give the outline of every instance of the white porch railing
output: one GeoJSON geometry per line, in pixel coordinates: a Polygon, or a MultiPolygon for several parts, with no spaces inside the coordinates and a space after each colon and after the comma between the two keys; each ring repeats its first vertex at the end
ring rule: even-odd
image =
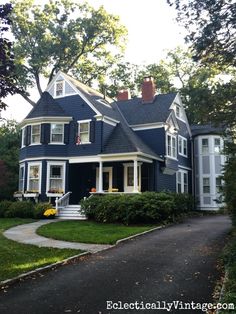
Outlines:
{"type": "Polygon", "coordinates": [[[59,198],[57,197],[55,201],[55,204],[57,212],[58,212],[58,208],[60,207],[64,207],[68,205],[69,205],[69,201],[70,195],[72,192],[68,192],[59,198]]]}

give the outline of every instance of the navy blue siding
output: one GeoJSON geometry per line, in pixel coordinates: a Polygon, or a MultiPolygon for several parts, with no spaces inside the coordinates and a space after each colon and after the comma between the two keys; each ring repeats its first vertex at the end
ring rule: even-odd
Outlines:
{"type": "Polygon", "coordinates": [[[187,126],[183,121],[179,120],[178,121],[179,129],[178,134],[187,139],[187,145],[188,153],[187,158],[178,154],[178,159],[179,165],[180,165],[191,168],[191,144],[189,132],[187,126]]]}
{"type": "Polygon", "coordinates": [[[166,152],[165,151],[165,132],[164,128],[159,128],[155,129],[152,129],[136,131],[135,132],[144,142],[147,145],[155,152],[159,155],[163,155],[164,156],[166,152]]]}
{"type": "Polygon", "coordinates": [[[176,176],[175,174],[171,175],[163,174],[162,170],[160,169],[165,165],[162,163],[156,162],[155,172],[156,176],[155,192],[156,191],[158,192],[166,190],[167,191],[176,192],[176,176]]]}
{"type": "Polygon", "coordinates": [[[103,145],[105,145],[108,139],[115,127],[106,123],[103,122],[103,128],[102,132],[103,130],[102,135],[103,133],[102,137],[102,141],[103,145]]]}

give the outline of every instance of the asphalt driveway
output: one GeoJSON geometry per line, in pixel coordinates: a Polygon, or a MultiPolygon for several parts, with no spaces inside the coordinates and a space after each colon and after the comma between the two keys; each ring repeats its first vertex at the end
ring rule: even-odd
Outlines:
{"type": "Polygon", "coordinates": [[[178,310],[172,308],[171,313],[183,313],[187,314],[204,313],[200,310],[181,310],[181,301],[195,304],[211,302],[213,290],[216,281],[221,276],[217,266],[217,260],[226,240],[227,234],[231,226],[229,218],[225,216],[214,216],[188,219],[183,223],[156,231],[146,235],[129,241],[109,250],[95,254],[73,264],[63,266],[57,269],[32,278],[29,278],[6,289],[0,293],[0,314],[46,314],[55,313],[59,314],[66,313],[101,314],[115,313],[119,314],[134,313],[168,313],[166,302],[180,301],[178,310]],[[146,310],[141,309],[148,304],[155,304],[158,308],[146,310]],[[132,309],[138,306],[139,304],[140,310],[132,309]],[[126,309],[128,305],[130,309],[126,309]]]}

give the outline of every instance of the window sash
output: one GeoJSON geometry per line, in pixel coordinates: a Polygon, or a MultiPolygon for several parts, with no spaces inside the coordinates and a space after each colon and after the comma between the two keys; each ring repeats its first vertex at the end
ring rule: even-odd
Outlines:
{"type": "Polygon", "coordinates": [[[167,138],[167,156],[169,157],[176,158],[177,154],[176,153],[176,136],[170,135],[168,133],[167,138]]]}
{"type": "Polygon", "coordinates": [[[33,191],[39,191],[39,187],[40,171],[40,166],[38,165],[30,165],[29,168],[29,179],[28,190],[33,191]]]}
{"type": "Polygon", "coordinates": [[[214,138],[214,152],[219,154],[221,149],[221,143],[220,138],[214,138]]]}
{"type": "Polygon", "coordinates": [[[56,91],[55,90],[55,95],[58,97],[63,95],[63,90],[64,86],[63,81],[57,81],[55,85],[56,91]]]}
{"type": "Polygon", "coordinates": [[[54,143],[62,143],[63,141],[64,129],[64,125],[62,124],[51,124],[51,142],[54,143]]]}
{"type": "Polygon", "coordinates": [[[40,124],[36,125],[32,125],[31,130],[31,143],[40,143],[40,130],[41,132],[40,128],[41,128],[40,124]]]}
{"type": "Polygon", "coordinates": [[[203,178],[203,193],[206,194],[210,194],[210,179],[208,176],[207,178],[203,178]]]}
{"type": "Polygon", "coordinates": [[[85,143],[89,143],[90,141],[90,122],[78,122],[78,130],[79,128],[78,133],[80,138],[81,144],[85,143]]]}
{"type": "Polygon", "coordinates": [[[203,138],[201,144],[202,142],[202,153],[204,154],[205,153],[209,153],[209,142],[207,138],[203,138]]]}
{"type": "Polygon", "coordinates": [[[24,176],[25,170],[24,166],[21,166],[19,170],[19,181],[18,190],[22,192],[24,191],[24,176]]]}
{"type": "Polygon", "coordinates": [[[179,170],[177,173],[177,193],[188,193],[188,172],[183,170],[179,170]]]}

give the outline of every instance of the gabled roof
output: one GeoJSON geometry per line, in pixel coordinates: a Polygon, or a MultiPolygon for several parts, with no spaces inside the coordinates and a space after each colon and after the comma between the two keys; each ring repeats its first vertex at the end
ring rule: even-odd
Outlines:
{"type": "Polygon", "coordinates": [[[141,153],[146,154],[153,157],[157,159],[161,159],[151,148],[144,143],[141,139],[128,125],[125,119],[119,109],[117,104],[113,102],[113,109],[118,113],[120,123],[115,127],[106,144],[103,150],[103,154],[107,154],[130,153],[132,152],[137,153],[141,153]]]}
{"type": "Polygon", "coordinates": [[[59,72],[63,77],[75,86],[79,93],[83,95],[88,101],[90,103],[91,103],[96,110],[98,115],[99,114],[109,117],[116,120],[118,119],[116,112],[113,108],[111,104],[115,101],[114,100],[108,97],[105,97],[105,99],[103,94],[88,86],[66,74],[62,72],[59,72]]]}
{"type": "Polygon", "coordinates": [[[124,101],[117,101],[118,106],[122,113],[125,117],[129,125],[136,125],[150,123],[161,122],[165,122],[169,116],[171,112],[170,106],[171,106],[173,102],[176,97],[177,93],[171,93],[167,94],[156,95],[153,103],[143,104],[141,98],[137,98],[131,99],[124,101]]]}
{"type": "Polygon", "coordinates": [[[64,111],[58,103],[53,98],[48,92],[44,92],[39,100],[30,112],[25,119],[29,119],[41,117],[47,117],[51,116],[56,117],[65,117],[66,115],[65,111],[64,111]]]}

